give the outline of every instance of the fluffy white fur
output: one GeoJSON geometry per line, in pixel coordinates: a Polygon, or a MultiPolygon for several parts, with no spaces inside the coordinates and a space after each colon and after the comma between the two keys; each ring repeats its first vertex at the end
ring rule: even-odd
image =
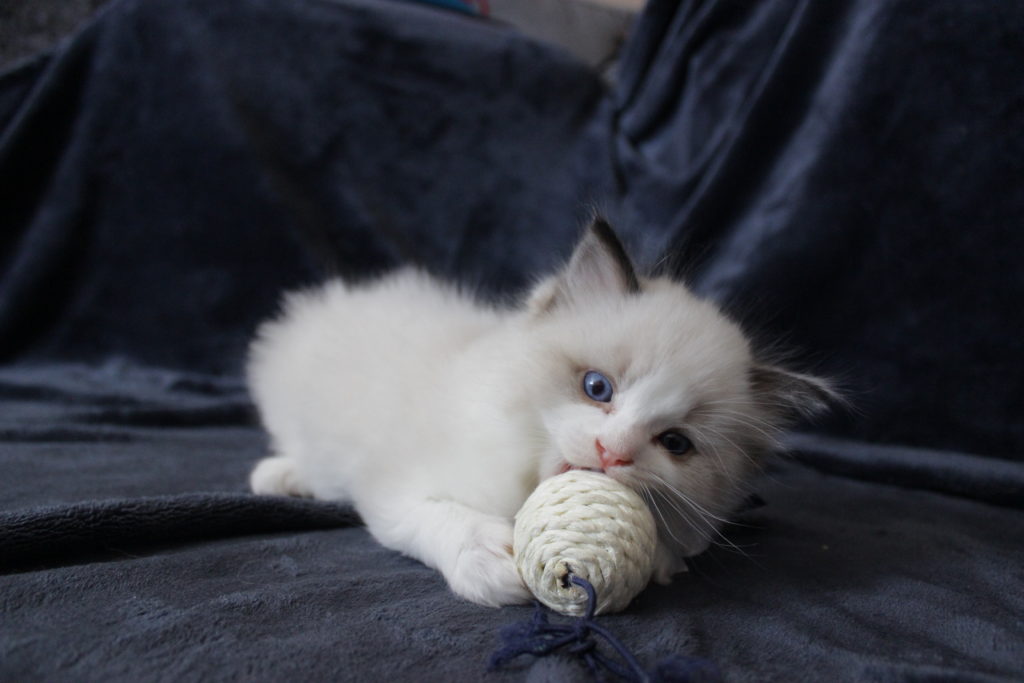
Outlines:
{"type": "Polygon", "coordinates": [[[571,467],[596,469],[634,488],[648,500],[660,525],[655,578],[664,583],[684,567],[683,558],[700,552],[720,534],[719,526],[742,498],[759,452],[771,446],[780,423],[793,411],[814,412],[828,398],[828,387],[818,380],[755,363],[746,337],[712,305],[693,296],[683,285],[664,278],[637,279],[611,230],[600,221],[586,234],[565,269],[537,285],[521,307],[501,308],[481,302],[416,270],[403,270],[367,285],[353,286],[337,281],[287,297],[282,316],[262,326],[252,347],[249,368],[250,387],[271,438],[274,455],[261,461],[250,476],[253,491],[351,502],[379,542],[440,570],[455,593],[485,606],[520,603],[530,598],[511,561],[512,516],[540,480],[571,467]],[[611,402],[595,402],[582,391],[586,371],[599,370],[613,382],[611,402]],[[682,456],[669,453],[656,439],[668,429],[680,430],[694,447],[682,456]]]}

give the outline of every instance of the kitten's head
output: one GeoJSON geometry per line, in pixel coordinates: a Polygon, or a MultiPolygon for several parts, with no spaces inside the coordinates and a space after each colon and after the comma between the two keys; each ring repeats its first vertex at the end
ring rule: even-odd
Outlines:
{"type": "Polygon", "coordinates": [[[534,387],[544,434],[540,477],[548,477],[575,467],[598,470],[640,492],[653,508],[663,539],[684,555],[697,554],[716,538],[719,521],[738,504],[763,452],[772,448],[782,427],[797,414],[814,414],[824,409],[834,395],[824,381],[757,361],[743,332],[712,304],[696,297],[681,284],[666,278],[639,278],[611,228],[599,218],[582,239],[564,270],[535,286],[527,305],[530,329],[538,349],[531,383],[534,387]]]}

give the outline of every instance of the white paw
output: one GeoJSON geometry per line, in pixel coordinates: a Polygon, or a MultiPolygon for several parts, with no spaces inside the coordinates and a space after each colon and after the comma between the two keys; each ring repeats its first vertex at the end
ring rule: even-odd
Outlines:
{"type": "Polygon", "coordinates": [[[512,553],[512,524],[507,520],[495,518],[481,523],[472,536],[472,541],[460,550],[452,576],[447,577],[451,589],[460,596],[475,603],[487,606],[496,606],[529,603],[533,598],[522,580],[515,565],[512,553]]]}
{"type": "Polygon", "coordinates": [[[674,575],[688,570],[685,560],[679,555],[670,550],[664,543],[659,543],[656,550],[652,579],[657,583],[663,585],[669,585],[674,575]]]}
{"type": "Polygon", "coordinates": [[[266,458],[258,462],[250,476],[250,485],[254,493],[262,495],[283,495],[299,497],[311,497],[311,493],[298,476],[293,460],[279,456],[266,458]]]}

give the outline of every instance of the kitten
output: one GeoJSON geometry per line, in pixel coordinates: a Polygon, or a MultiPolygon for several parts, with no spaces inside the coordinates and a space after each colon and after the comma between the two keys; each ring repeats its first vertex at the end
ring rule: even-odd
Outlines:
{"type": "Polygon", "coordinates": [[[351,502],[377,541],[441,571],[454,593],[477,603],[494,606],[530,601],[511,557],[512,517],[540,480],[576,467],[598,470],[638,491],[650,504],[660,527],[654,579],[665,584],[718,535],[720,524],[743,498],[761,452],[773,447],[780,426],[794,414],[819,412],[832,395],[825,381],[756,362],[744,334],[712,305],[668,278],[639,278],[610,226],[598,218],[584,236],[562,271],[537,284],[519,307],[505,308],[483,303],[417,270],[404,269],[367,285],[351,286],[337,280],[287,297],[282,316],[261,326],[250,352],[249,383],[276,455],[260,461],[250,476],[253,491],[351,502]]]}

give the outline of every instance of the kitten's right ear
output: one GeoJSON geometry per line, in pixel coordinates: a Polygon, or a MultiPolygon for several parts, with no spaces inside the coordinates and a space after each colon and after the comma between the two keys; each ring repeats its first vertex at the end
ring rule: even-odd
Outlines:
{"type": "Polygon", "coordinates": [[[843,404],[842,396],[825,380],[811,375],[794,372],[775,365],[755,364],[750,371],[751,390],[778,418],[789,421],[797,417],[814,417],[827,411],[832,407],[843,404]]]}
{"type": "Polygon", "coordinates": [[[568,263],[560,273],[544,280],[535,287],[528,300],[528,309],[535,314],[545,313],[562,306],[594,297],[614,295],[618,296],[640,293],[640,284],[628,255],[612,228],[604,218],[596,217],[576,247],[568,263]]]}

